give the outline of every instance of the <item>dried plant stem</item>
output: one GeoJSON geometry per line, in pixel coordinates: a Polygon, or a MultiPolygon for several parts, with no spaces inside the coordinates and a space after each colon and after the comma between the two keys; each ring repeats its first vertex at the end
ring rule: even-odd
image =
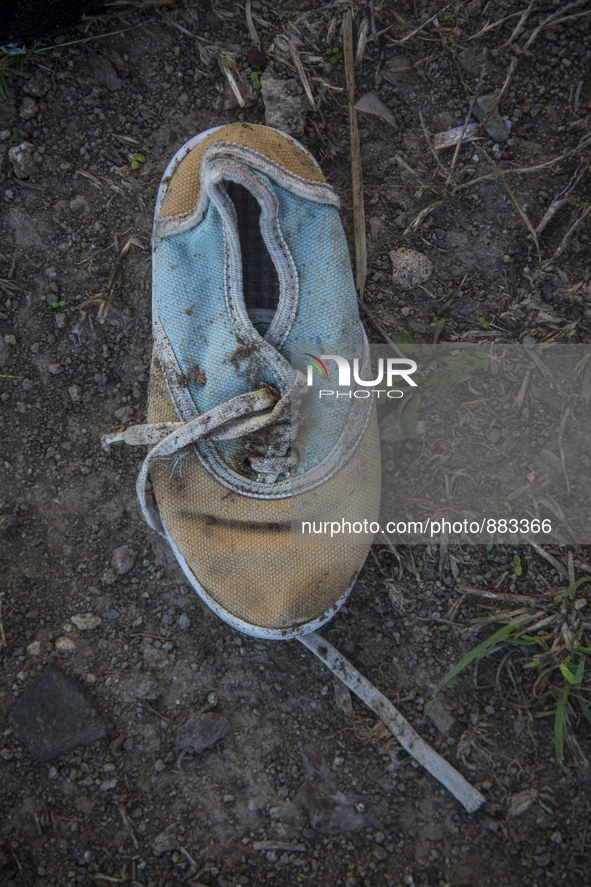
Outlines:
{"type": "Polygon", "coordinates": [[[353,52],[352,19],[350,11],[346,11],[343,21],[343,44],[350,125],[351,163],[354,237],[356,262],[355,263],[355,275],[356,287],[362,301],[367,273],[367,254],[361,156],[355,101],[354,66],[353,52]]]}
{"type": "Polygon", "coordinates": [[[444,188],[447,191],[453,176],[454,171],[459,157],[459,153],[462,145],[466,129],[470,121],[475,103],[478,97],[485,73],[485,63],[483,63],[479,80],[471,100],[470,106],[464,122],[461,134],[456,146],[444,188]]]}
{"type": "Polygon", "coordinates": [[[421,31],[441,14],[451,6],[454,4],[448,3],[441,9],[407,35],[399,40],[393,42],[398,45],[402,45],[413,37],[421,31]]]}
{"type": "Polygon", "coordinates": [[[289,52],[303,86],[311,110],[316,111],[316,105],[310,85],[299,55],[295,46],[291,40],[288,42],[289,52]]]}
{"type": "Polygon", "coordinates": [[[246,0],[245,9],[245,14],[250,41],[256,46],[260,45],[259,38],[252,17],[252,0],[246,0]]]}

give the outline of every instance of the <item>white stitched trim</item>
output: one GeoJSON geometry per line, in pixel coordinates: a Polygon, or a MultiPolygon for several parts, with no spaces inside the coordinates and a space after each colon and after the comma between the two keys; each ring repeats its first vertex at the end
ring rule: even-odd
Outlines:
{"type": "Polygon", "coordinates": [[[265,628],[248,623],[232,614],[223,607],[201,586],[172,538],[164,526],[165,536],[182,570],[192,587],[211,610],[226,623],[245,634],[253,637],[276,640],[287,640],[305,635],[318,629],[332,618],[348,598],[355,584],[357,574],[348,589],[324,612],[314,619],[292,627],[280,629],[265,628]]]}

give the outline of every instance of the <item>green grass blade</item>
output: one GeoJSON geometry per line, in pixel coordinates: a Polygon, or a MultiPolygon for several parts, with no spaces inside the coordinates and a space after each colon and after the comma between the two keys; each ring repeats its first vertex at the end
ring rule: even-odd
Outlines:
{"type": "Polygon", "coordinates": [[[488,651],[497,644],[507,639],[521,627],[524,626],[534,618],[532,615],[521,619],[517,622],[512,622],[505,625],[499,629],[467,653],[461,660],[448,671],[439,684],[435,692],[431,705],[433,705],[441,689],[448,683],[468,665],[476,659],[488,651]]]}

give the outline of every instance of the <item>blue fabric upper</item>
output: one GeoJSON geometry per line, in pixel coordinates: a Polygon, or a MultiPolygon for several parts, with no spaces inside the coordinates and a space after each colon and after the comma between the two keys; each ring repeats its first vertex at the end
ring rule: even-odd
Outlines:
{"type": "MultiPolygon", "coordinates": [[[[222,221],[214,203],[210,202],[204,218],[190,230],[159,240],[154,253],[154,275],[155,297],[159,316],[198,411],[202,413],[227,400],[265,383],[276,383],[272,373],[256,353],[250,353],[237,338],[226,304],[224,288],[224,237],[222,221]],[[197,384],[192,378],[197,370],[205,374],[205,384],[197,384]]],[[[313,202],[290,192],[261,175],[261,179],[271,186],[277,198],[279,226],[296,265],[299,279],[299,303],[295,320],[280,352],[289,362],[293,345],[308,345],[315,354],[327,353],[326,346],[354,345],[357,356],[361,355],[362,332],[360,328],[356,294],[347,244],[337,208],[313,202]]],[[[329,404],[308,397],[305,408],[305,420],[310,428],[322,421],[323,434],[313,436],[306,448],[306,470],[327,455],[340,434],[351,403],[345,399],[329,404]]],[[[326,387],[337,388],[336,372],[326,387]]],[[[305,376],[308,363],[296,366],[305,376]]]]}

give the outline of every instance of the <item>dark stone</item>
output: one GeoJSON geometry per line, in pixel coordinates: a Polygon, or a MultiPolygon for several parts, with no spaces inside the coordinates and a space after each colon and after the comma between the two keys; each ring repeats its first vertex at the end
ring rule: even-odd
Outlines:
{"type": "Polygon", "coordinates": [[[51,759],[80,745],[88,745],[104,737],[109,730],[109,726],[80,687],[51,664],[25,690],[10,711],[7,720],[14,730],[17,739],[25,745],[36,760],[43,762],[51,759]]]}
{"type": "Polygon", "coordinates": [[[214,719],[206,717],[202,717],[199,721],[186,724],[179,729],[176,738],[177,745],[182,749],[190,749],[199,752],[203,751],[225,737],[228,732],[228,724],[224,721],[220,719],[214,719]]]}

